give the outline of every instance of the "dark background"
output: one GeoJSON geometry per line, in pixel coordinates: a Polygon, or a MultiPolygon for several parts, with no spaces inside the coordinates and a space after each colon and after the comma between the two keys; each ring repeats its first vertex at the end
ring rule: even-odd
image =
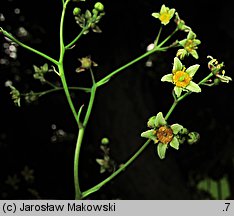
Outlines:
{"type": "MultiPolygon", "coordinates": [[[[23,92],[44,90],[48,88],[32,78],[33,69],[32,65],[43,65],[45,60],[18,46],[16,59],[10,58],[3,46],[5,39],[1,36],[1,46],[0,59],[7,59],[7,64],[0,64],[0,111],[1,115],[0,126],[0,190],[2,199],[74,199],[73,172],[73,159],[77,128],[63,92],[53,94],[40,98],[38,102],[29,105],[22,102],[22,107],[18,108],[14,105],[8,90],[4,85],[7,80],[11,80],[15,86],[23,92]],[[34,170],[34,182],[29,184],[23,181],[20,172],[26,166],[34,170]],[[16,175],[21,180],[16,190],[4,182],[8,177],[16,175]],[[38,192],[37,197],[28,191],[29,187],[38,192]]],[[[183,145],[179,151],[169,149],[165,160],[161,161],[156,154],[154,145],[150,145],[138,159],[125,171],[89,199],[203,199],[210,198],[205,194],[199,193],[194,185],[201,179],[207,176],[217,180],[227,175],[231,188],[233,199],[234,189],[234,174],[233,99],[233,82],[212,88],[203,88],[202,94],[192,94],[177,107],[170,118],[170,123],[177,122],[192,130],[200,133],[201,138],[200,142],[192,146],[183,145]]],[[[103,34],[90,33],[80,39],[79,44],[76,48],[68,52],[65,59],[66,75],[70,85],[89,86],[91,81],[87,73],[77,75],[74,70],[80,65],[78,58],[90,55],[99,66],[95,75],[98,80],[115,69],[145,52],[146,47],[155,39],[160,23],[151,16],[151,12],[158,12],[163,3],[170,8],[174,7],[202,42],[199,49],[201,69],[197,79],[203,77],[208,73],[206,56],[211,55],[225,62],[227,75],[233,77],[234,19],[230,2],[196,1],[115,0],[110,1],[104,0],[106,14],[100,24],[103,34]]],[[[116,76],[107,84],[98,90],[94,107],[81,151],[81,190],[88,189],[110,174],[99,174],[99,167],[94,159],[102,156],[99,146],[103,137],[109,137],[112,158],[119,164],[127,160],[144,142],[139,134],[146,129],[147,118],[161,111],[166,114],[173,102],[170,84],[159,82],[164,74],[170,73],[176,49],[151,56],[154,64],[151,68],[145,67],[146,58],[116,76]]],[[[16,35],[23,26],[29,33],[25,36],[18,36],[25,43],[57,59],[59,55],[59,24],[61,8],[61,1],[52,1],[1,0],[0,11],[6,19],[0,21],[0,26],[16,35]],[[20,14],[15,13],[16,8],[20,8],[20,14]]],[[[79,31],[79,26],[75,24],[72,13],[75,3],[71,3],[68,8],[65,24],[65,41],[69,42],[79,31]]],[[[88,102],[88,94],[73,92],[73,98],[77,107],[88,102]]],[[[162,36],[169,34],[175,24],[171,23],[168,28],[163,29],[162,36]]],[[[84,8],[92,8],[94,3],[87,0],[87,4],[79,3],[84,8]]],[[[48,76],[49,80],[55,82],[60,81],[54,76],[48,76]]],[[[188,64],[198,63],[194,59],[190,58],[188,64]]]]}

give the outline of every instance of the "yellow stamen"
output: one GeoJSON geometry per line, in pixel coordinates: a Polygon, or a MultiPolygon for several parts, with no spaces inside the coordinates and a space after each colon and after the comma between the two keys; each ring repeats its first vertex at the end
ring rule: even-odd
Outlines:
{"type": "Polygon", "coordinates": [[[183,88],[189,85],[190,82],[192,78],[189,75],[189,74],[183,71],[179,71],[175,72],[173,76],[173,80],[174,84],[178,87],[183,87],[183,88]]]}

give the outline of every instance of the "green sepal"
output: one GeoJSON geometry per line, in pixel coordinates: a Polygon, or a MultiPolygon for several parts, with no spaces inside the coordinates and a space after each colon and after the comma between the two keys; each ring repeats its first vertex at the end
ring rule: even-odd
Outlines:
{"type": "Polygon", "coordinates": [[[174,60],[173,69],[173,73],[177,71],[181,71],[183,67],[183,66],[180,60],[178,59],[180,58],[175,57],[174,60]]]}
{"type": "Polygon", "coordinates": [[[151,129],[152,130],[148,130],[146,131],[141,133],[141,137],[147,138],[153,140],[155,143],[156,139],[155,130],[151,129]]]}
{"type": "Polygon", "coordinates": [[[156,116],[151,116],[153,117],[150,117],[147,123],[147,126],[150,128],[155,128],[155,122],[156,116]]]}
{"type": "Polygon", "coordinates": [[[166,74],[168,75],[164,75],[161,79],[162,82],[166,81],[167,82],[173,82],[173,74],[166,74]]]}
{"type": "Polygon", "coordinates": [[[182,92],[182,88],[180,87],[175,86],[174,89],[174,91],[178,99],[180,97],[182,92]]]}
{"type": "Polygon", "coordinates": [[[199,85],[192,81],[191,80],[189,84],[186,88],[186,89],[192,92],[196,92],[197,93],[201,92],[201,87],[200,89],[199,85]]]}
{"type": "Polygon", "coordinates": [[[159,112],[156,117],[155,120],[155,127],[159,127],[167,124],[166,121],[163,116],[162,112],[159,112]]]}
{"type": "Polygon", "coordinates": [[[177,138],[177,137],[174,136],[171,142],[170,141],[170,146],[175,149],[178,150],[179,148],[179,142],[177,138]]]}
{"type": "Polygon", "coordinates": [[[167,145],[165,144],[159,143],[157,146],[157,152],[160,159],[164,159],[165,157],[166,152],[167,148],[167,145]]]}
{"type": "Polygon", "coordinates": [[[183,127],[183,126],[177,123],[172,125],[169,127],[173,130],[173,134],[177,135],[178,133],[182,131],[183,127]]]}
{"type": "Polygon", "coordinates": [[[190,66],[190,67],[186,69],[186,73],[188,73],[190,77],[193,77],[199,68],[201,66],[198,64],[194,64],[196,65],[190,66]]]}

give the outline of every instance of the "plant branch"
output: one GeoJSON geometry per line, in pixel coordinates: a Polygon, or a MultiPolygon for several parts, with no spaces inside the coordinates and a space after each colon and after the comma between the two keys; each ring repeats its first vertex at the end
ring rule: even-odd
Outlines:
{"type": "Polygon", "coordinates": [[[97,191],[107,183],[113,179],[116,176],[123,171],[138,157],[146,148],[149,145],[150,141],[151,140],[147,140],[135,154],[125,163],[121,165],[119,169],[118,169],[112,174],[107,178],[98,184],[91,188],[87,190],[82,193],[82,199],[93,193],[97,191]]]}
{"type": "Polygon", "coordinates": [[[2,29],[1,30],[1,31],[5,37],[6,37],[20,46],[30,51],[39,55],[53,63],[53,64],[58,65],[58,61],[45,54],[44,53],[37,50],[21,42],[12,35],[6,31],[2,29]]]}
{"type": "Polygon", "coordinates": [[[71,48],[80,38],[87,29],[87,27],[84,27],[81,31],[77,36],[76,38],[75,38],[67,45],[65,47],[66,50],[71,48]]]}

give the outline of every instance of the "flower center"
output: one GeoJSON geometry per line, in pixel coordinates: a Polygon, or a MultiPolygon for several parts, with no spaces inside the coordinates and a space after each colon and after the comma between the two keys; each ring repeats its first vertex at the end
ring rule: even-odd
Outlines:
{"type": "Polygon", "coordinates": [[[188,40],[187,41],[184,47],[185,47],[185,49],[189,52],[193,51],[195,47],[193,42],[194,41],[190,39],[188,40]]]}
{"type": "Polygon", "coordinates": [[[161,22],[167,24],[170,20],[170,14],[166,12],[165,12],[161,14],[160,13],[159,19],[161,22]]]}
{"type": "Polygon", "coordinates": [[[173,138],[173,132],[171,128],[166,126],[162,126],[157,130],[156,135],[159,141],[160,142],[164,144],[166,144],[170,143],[173,138]]]}
{"type": "Polygon", "coordinates": [[[177,87],[183,87],[183,88],[187,86],[190,82],[192,78],[185,72],[183,71],[176,71],[173,76],[173,81],[177,87]]]}

